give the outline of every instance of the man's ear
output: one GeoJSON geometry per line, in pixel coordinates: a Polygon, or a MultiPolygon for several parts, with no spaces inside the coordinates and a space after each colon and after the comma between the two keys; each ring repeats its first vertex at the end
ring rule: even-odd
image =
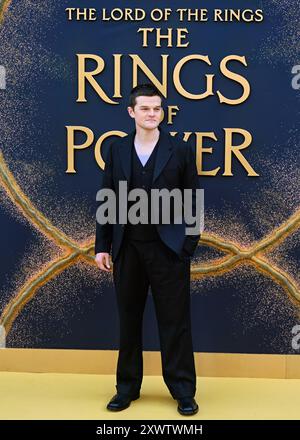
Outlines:
{"type": "Polygon", "coordinates": [[[134,118],[134,112],[132,108],[133,107],[128,106],[127,109],[129,114],[131,118],[134,118]]]}

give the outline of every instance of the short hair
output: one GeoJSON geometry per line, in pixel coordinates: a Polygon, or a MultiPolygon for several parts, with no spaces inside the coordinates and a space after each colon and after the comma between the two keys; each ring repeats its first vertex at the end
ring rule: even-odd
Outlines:
{"type": "Polygon", "coordinates": [[[163,101],[164,97],[162,93],[157,89],[157,87],[150,83],[144,83],[146,84],[142,84],[138,85],[132,89],[130,93],[128,105],[134,109],[134,107],[136,104],[136,98],[139,96],[160,96],[162,101],[163,101]]]}

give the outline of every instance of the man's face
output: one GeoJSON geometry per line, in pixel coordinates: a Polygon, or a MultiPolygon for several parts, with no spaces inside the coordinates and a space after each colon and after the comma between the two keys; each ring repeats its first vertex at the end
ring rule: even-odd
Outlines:
{"type": "Polygon", "coordinates": [[[128,107],[128,111],[130,116],[135,119],[136,125],[144,129],[148,130],[152,130],[157,128],[160,123],[162,114],[161,100],[160,96],[138,96],[136,99],[136,104],[133,109],[130,107],[128,107]]]}

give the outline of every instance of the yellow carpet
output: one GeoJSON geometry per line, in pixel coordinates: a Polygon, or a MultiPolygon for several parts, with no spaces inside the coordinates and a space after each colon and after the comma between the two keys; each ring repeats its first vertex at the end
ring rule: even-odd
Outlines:
{"type": "Polygon", "coordinates": [[[189,419],[198,420],[219,419],[226,420],[249,419],[300,419],[300,379],[263,379],[198,377],[196,399],[200,408],[198,413],[193,416],[181,416],[177,411],[177,403],[170,395],[161,376],[144,376],[140,398],[132,402],[129,408],[115,413],[106,410],[106,404],[115,393],[115,375],[64,374],[42,373],[22,373],[0,372],[0,420],[28,419],[107,420],[113,419],[152,420],[158,419],[179,420],[189,419]]]}

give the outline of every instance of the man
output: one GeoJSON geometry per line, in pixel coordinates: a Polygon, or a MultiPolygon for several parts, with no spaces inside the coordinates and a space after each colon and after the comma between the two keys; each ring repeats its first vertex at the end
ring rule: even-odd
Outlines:
{"type": "MultiPolygon", "coordinates": [[[[107,405],[107,409],[115,411],[127,408],[132,401],[140,398],[140,389],[143,377],[142,334],[143,314],[149,287],[151,287],[159,330],[163,378],[172,396],[178,403],[178,411],[183,415],[193,415],[199,410],[194,397],[196,390],[196,380],[190,318],[190,260],[198,244],[200,233],[186,235],[186,222],[174,224],[174,210],[172,210],[172,220],[169,224],[153,223],[121,224],[116,215],[116,223],[96,224],[95,260],[100,270],[112,272],[109,255],[112,250],[113,277],[117,300],[120,323],[120,343],[117,370],[117,393],[107,405]]],[[[128,182],[128,190],[143,188],[149,195],[151,189],[176,188],[193,190],[192,204],[194,210],[195,200],[195,191],[198,186],[198,180],[195,151],[192,145],[171,136],[159,127],[162,114],[162,95],[158,89],[151,84],[141,84],[132,89],[127,110],[131,118],[135,119],[135,130],[128,135],[113,142],[108,151],[103,178],[102,187],[116,191],[117,205],[120,199],[119,181],[128,182]]],[[[148,215],[151,211],[151,205],[149,196],[148,215]]]]}

